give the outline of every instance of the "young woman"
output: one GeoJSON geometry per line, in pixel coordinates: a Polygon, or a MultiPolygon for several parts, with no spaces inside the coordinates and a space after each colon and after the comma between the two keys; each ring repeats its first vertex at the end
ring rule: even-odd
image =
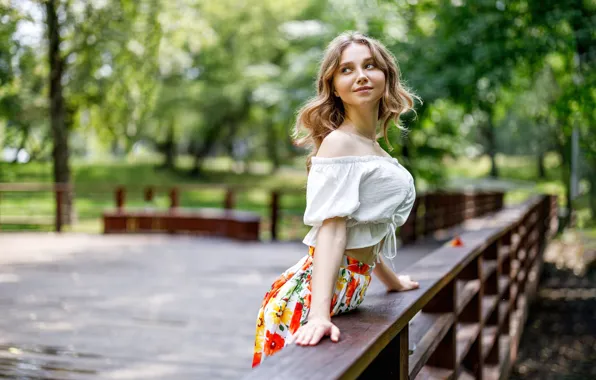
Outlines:
{"type": "Polygon", "coordinates": [[[315,345],[327,334],[336,343],[340,337],[340,331],[331,321],[331,316],[352,310],[362,303],[373,272],[390,291],[403,291],[418,288],[418,283],[405,276],[397,276],[379,256],[384,256],[390,260],[395,257],[397,248],[396,228],[404,224],[412,208],[416,195],[413,179],[409,172],[377,144],[377,130],[381,129],[388,145],[387,130],[391,120],[399,126],[399,116],[413,107],[413,96],[400,83],[399,70],[393,56],[380,42],[356,32],[346,32],[334,39],[327,48],[318,75],[316,96],[299,111],[294,136],[305,130],[306,136],[297,140],[298,145],[310,144],[314,148],[307,160],[308,173],[304,222],[313,227],[302,241],[309,246],[308,254],[279,277],[265,296],[258,314],[253,362],[253,368],[288,344],[294,342],[299,345],[315,345]]]}

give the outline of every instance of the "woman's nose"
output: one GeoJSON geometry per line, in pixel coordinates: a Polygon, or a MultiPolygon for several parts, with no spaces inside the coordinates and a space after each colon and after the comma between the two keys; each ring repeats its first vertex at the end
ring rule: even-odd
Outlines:
{"type": "Polygon", "coordinates": [[[368,81],[368,79],[363,69],[359,68],[357,74],[358,74],[357,79],[357,83],[364,83],[368,81]]]}

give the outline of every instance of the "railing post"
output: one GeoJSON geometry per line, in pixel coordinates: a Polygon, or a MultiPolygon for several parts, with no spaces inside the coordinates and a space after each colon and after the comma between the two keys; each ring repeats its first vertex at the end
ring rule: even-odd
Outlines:
{"type": "Polygon", "coordinates": [[[172,187],[169,193],[170,203],[170,209],[171,211],[177,209],[179,206],[179,192],[177,187],[172,187]]]}
{"type": "Polygon", "coordinates": [[[117,210],[118,212],[122,212],[125,204],[125,200],[126,192],[124,186],[120,186],[116,188],[115,193],[115,198],[117,210]]]}
{"type": "Polygon", "coordinates": [[[436,229],[435,226],[436,225],[435,220],[436,211],[434,207],[434,200],[435,196],[432,194],[425,194],[424,199],[425,210],[424,219],[424,224],[423,235],[426,236],[428,235],[436,229]]]}
{"type": "Polygon", "coordinates": [[[154,188],[151,186],[147,186],[144,191],[144,200],[147,204],[148,203],[153,201],[154,193],[154,188]]]}
{"type": "Polygon", "coordinates": [[[409,352],[408,348],[409,334],[409,328],[407,324],[385,347],[360,376],[361,379],[384,379],[409,380],[409,352]]]}
{"type": "Polygon", "coordinates": [[[63,215],[63,199],[62,195],[63,193],[63,189],[59,187],[59,185],[54,186],[55,191],[56,209],[55,224],[55,228],[56,232],[61,232],[62,230],[63,220],[62,221],[63,215]]]}
{"type": "MultiPolygon", "coordinates": [[[[427,364],[438,367],[448,369],[455,370],[457,364],[456,351],[456,343],[455,324],[449,330],[428,360],[427,364]]],[[[427,305],[422,308],[422,312],[429,313],[456,313],[456,308],[457,292],[455,284],[457,280],[453,279],[431,299],[427,305]]]]}
{"type": "Polygon", "coordinates": [[[226,191],[224,203],[224,209],[229,210],[233,209],[234,207],[234,190],[230,188],[227,188],[226,191]]]}
{"type": "Polygon", "coordinates": [[[279,213],[279,203],[280,193],[277,191],[272,191],[271,196],[270,214],[271,222],[271,240],[276,242],[277,238],[277,228],[279,213]]]}

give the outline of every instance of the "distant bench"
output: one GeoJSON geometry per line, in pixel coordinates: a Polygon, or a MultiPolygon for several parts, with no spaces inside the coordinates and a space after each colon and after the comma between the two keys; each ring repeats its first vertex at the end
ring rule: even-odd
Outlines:
{"type": "Polygon", "coordinates": [[[259,240],[259,232],[260,217],[252,213],[238,210],[227,210],[203,208],[199,209],[180,209],[160,211],[161,210],[111,211],[103,212],[104,228],[104,233],[148,233],[152,232],[181,233],[189,233],[232,238],[242,240],[259,240]]]}
{"type": "Polygon", "coordinates": [[[364,302],[356,311],[332,319],[342,332],[339,344],[325,338],[317,347],[302,347],[291,345],[248,372],[245,379],[401,379],[506,379],[516,356],[529,305],[536,292],[542,265],[542,253],[557,228],[556,197],[540,195],[518,206],[491,213],[468,223],[469,227],[461,227],[461,240],[464,246],[442,245],[404,271],[420,282],[420,289],[408,292],[387,294],[380,283],[374,280],[364,302]]]}
{"type": "MultiPolygon", "coordinates": [[[[170,201],[170,209],[164,210],[150,208],[131,210],[124,209],[125,197],[125,189],[121,187],[116,189],[115,194],[117,209],[112,211],[105,211],[103,214],[104,234],[119,233],[147,233],[156,232],[197,234],[230,238],[242,240],[259,240],[260,216],[251,212],[232,209],[233,194],[228,192],[226,196],[226,209],[209,208],[189,209],[179,208],[178,188],[172,188],[169,193],[170,201]]],[[[148,186],[145,190],[144,201],[149,202],[153,201],[154,189],[148,186]]]]}

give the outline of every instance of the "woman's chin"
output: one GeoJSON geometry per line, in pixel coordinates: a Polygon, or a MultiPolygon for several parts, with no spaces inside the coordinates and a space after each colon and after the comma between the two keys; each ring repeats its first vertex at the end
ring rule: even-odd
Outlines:
{"type": "Polygon", "coordinates": [[[368,107],[372,105],[374,105],[379,102],[380,99],[375,98],[368,96],[367,97],[363,97],[354,99],[349,102],[348,105],[354,107],[368,107]]]}

